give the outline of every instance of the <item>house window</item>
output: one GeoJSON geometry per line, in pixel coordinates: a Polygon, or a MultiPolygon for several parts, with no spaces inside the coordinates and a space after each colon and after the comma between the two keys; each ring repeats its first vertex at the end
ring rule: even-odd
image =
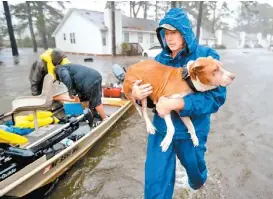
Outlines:
{"type": "Polygon", "coordinates": [[[143,34],[142,33],[138,33],[138,43],[143,43],[143,34]]]}
{"type": "Polygon", "coordinates": [[[75,44],[76,43],[75,38],[75,33],[70,33],[70,41],[73,45],[73,42],[75,44]]]}
{"type": "Polygon", "coordinates": [[[102,32],[102,42],[103,46],[106,46],[106,32],[102,32]]]}
{"type": "Polygon", "coordinates": [[[63,37],[63,39],[66,40],[66,34],[64,32],[63,37]]]}
{"type": "Polygon", "coordinates": [[[150,34],[150,43],[154,43],[154,34],[150,34]]]}
{"type": "Polygon", "coordinates": [[[129,42],[129,33],[125,32],[127,33],[124,33],[124,42],[129,42]]]}
{"type": "Polygon", "coordinates": [[[162,47],[160,46],[154,46],[148,49],[151,50],[162,49],[162,47]]]}

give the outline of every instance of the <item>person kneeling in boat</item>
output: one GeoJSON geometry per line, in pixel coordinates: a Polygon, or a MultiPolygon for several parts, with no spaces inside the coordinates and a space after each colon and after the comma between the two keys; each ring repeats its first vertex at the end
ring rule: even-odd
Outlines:
{"type": "Polygon", "coordinates": [[[54,80],[58,80],[64,83],[68,89],[70,97],[78,94],[81,101],[84,107],[89,107],[91,111],[95,108],[103,121],[106,117],[101,101],[102,94],[101,87],[102,82],[102,78],[99,72],[93,69],[83,66],[71,63],[63,52],[59,49],[48,49],[40,55],[40,59],[33,63],[30,72],[29,79],[31,86],[31,92],[34,97],[42,93],[43,80],[46,74],[48,73],[53,75],[54,80]],[[58,75],[55,74],[58,73],[58,75]]]}
{"type": "Polygon", "coordinates": [[[67,64],[63,65],[57,65],[55,70],[57,79],[65,84],[68,90],[69,94],[71,98],[78,95],[78,96],[84,107],[88,107],[92,110],[95,109],[100,116],[102,120],[106,119],[107,117],[104,111],[101,99],[102,97],[102,77],[100,73],[96,70],[83,65],[75,64],[67,64]]]}

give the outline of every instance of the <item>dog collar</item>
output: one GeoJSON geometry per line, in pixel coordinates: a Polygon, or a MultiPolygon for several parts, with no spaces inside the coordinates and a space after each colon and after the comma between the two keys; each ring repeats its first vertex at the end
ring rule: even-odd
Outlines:
{"type": "Polygon", "coordinates": [[[198,92],[198,91],[195,87],[190,77],[187,67],[185,67],[187,66],[183,67],[182,74],[182,79],[186,81],[188,85],[194,92],[198,92]]]}

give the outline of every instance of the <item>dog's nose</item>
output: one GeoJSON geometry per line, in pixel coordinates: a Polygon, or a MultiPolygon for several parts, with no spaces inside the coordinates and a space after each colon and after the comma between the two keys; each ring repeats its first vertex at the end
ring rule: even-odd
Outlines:
{"type": "Polygon", "coordinates": [[[235,75],[233,74],[229,77],[233,80],[235,79],[235,75]]]}

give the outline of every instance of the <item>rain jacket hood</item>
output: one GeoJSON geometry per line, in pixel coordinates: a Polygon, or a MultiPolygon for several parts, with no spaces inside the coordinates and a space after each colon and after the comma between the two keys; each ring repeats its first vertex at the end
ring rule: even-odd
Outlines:
{"type": "Polygon", "coordinates": [[[160,21],[159,26],[156,31],[158,39],[161,45],[164,50],[168,50],[168,47],[166,43],[164,31],[162,27],[159,27],[164,24],[168,24],[176,28],[181,34],[184,38],[187,45],[186,46],[187,53],[191,53],[194,52],[197,46],[197,40],[195,35],[192,29],[192,26],[190,21],[187,15],[183,9],[179,8],[171,8],[166,14],[162,20],[160,21]]]}

